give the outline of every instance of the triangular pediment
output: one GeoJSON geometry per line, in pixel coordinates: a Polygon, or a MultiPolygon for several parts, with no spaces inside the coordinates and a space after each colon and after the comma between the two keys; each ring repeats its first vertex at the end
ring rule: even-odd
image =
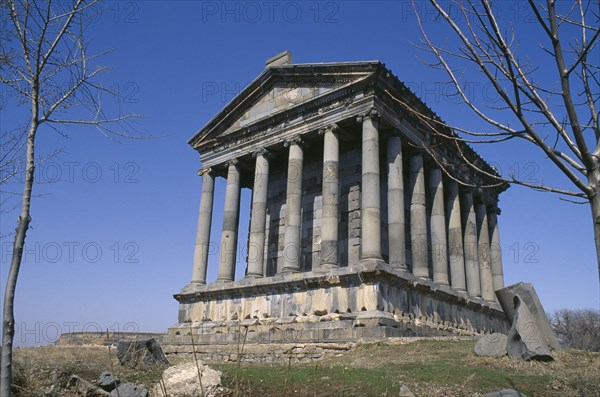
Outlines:
{"type": "Polygon", "coordinates": [[[251,83],[220,112],[203,127],[188,143],[197,148],[207,142],[221,139],[234,132],[278,114],[332,94],[365,79],[372,75],[380,64],[376,62],[362,62],[358,63],[315,64],[279,66],[267,69],[251,83]]]}
{"type": "Polygon", "coordinates": [[[348,84],[347,82],[329,82],[308,84],[306,83],[295,83],[277,82],[266,94],[259,99],[229,126],[224,132],[224,134],[246,126],[254,122],[303,103],[348,84]]]}

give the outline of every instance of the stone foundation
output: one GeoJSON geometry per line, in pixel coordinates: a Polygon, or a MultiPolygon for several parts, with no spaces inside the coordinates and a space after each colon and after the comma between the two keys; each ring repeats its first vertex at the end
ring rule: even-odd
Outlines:
{"type": "Polygon", "coordinates": [[[508,332],[509,325],[500,306],[418,277],[380,262],[367,262],[361,264],[320,271],[278,274],[272,277],[248,278],[235,282],[217,282],[201,287],[187,287],[174,297],[180,302],[179,323],[170,328],[163,342],[170,345],[191,345],[191,332],[197,345],[221,345],[279,343],[307,343],[377,341],[393,337],[422,336],[464,336],[495,332],[508,332]]]}

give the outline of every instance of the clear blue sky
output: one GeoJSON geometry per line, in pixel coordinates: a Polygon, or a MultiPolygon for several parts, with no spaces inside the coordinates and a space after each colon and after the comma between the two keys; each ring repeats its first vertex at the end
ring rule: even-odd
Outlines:
{"type": "MultiPolygon", "coordinates": [[[[122,92],[120,103],[106,103],[110,108],[144,115],[137,128],[155,139],[114,142],[87,128],[67,128],[68,140],[46,128],[39,134],[38,147],[40,156],[61,148],[63,152],[39,167],[38,177],[47,183],[37,185],[34,192],[43,196],[34,199],[26,253],[16,294],[17,345],[32,345],[53,342],[59,331],[130,330],[162,332],[177,321],[177,303],[171,296],[190,281],[201,179],[195,174],[200,165],[198,155],[186,141],[264,69],[264,60],[286,49],[292,51],[295,63],[381,60],[445,120],[480,129],[482,125],[454,100],[443,97],[445,76],[424,66],[418,58],[424,55],[413,45],[420,37],[409,1],[370,2],[286,1],[260,2],[141,1],[107,1],[102,14],[95,17],[88,36],[94,49],[116,49],[99,62],[113,68],[103,83],[122,92]]],[[[533,283],[547,311],[562,308],[599,308],[598,279],[589,207],[560,201],[558,197],[514,186],[502,195],[500,223],[506,285],[521,281],[533,283]]],[[[540,155],[522,146],[476,146],[476,150],[506,174],[513,170],[526,177],[569,186],[540,155]]],[[[513,19],[520,28],[530,31],[522,39],[525,46],[535,46],[538,36],[521,1],[505,1],[502,18],[513,19]]],[[[0,128],[5,129],[27,122],[12,98],[0,92],[4,108],[0,114],[0,128]]],[[[0,241],[1,286],[3,295],[13,236],[0,241]]],[[[212,241],[219,240],[221,228],[219,216],[223,203],[224,180],[218,180],[212,241]]],[[[440,38],[444,35],[430,5],[418,3],[427,28],[440,38]]],[[[470,81],[473,95],[491,98],[490,87],[473,76],[470,81]]],[[[1,215],[1,233],[11,232],[16,225],[17,211],[1,215]]],[[[217,255],[212,255],[208,278],[215,279],[217,255]]],[[[242,191],[242,208],[249,208],[250,191],[242,191]]],[[[247,228],[241,227],[240,242],[244,242],[247,228]]],[[[239,262],[238,275],[243,273],[243,263],[239,262]]]]}

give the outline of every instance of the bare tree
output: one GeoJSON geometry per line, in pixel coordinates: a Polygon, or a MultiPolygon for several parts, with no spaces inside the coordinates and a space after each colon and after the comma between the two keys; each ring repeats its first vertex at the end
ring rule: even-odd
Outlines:
{"type": "Polygon", "coordinates": [[[29,118],[26,129],[11,135],[12,139],[6,141],[0,164],[6,165],[15,161],[18,155],[24,154],[24,173],[22,197],[14,240],[12,257],[4,297],[0,393],[2,397],[11,396],[12,364],[12,352],[14,333],[14,298],[26,236],[31,220],[30,211],[36,161],[36,136],[46,126],[61,134],[60,127],[71,125],[86,125],[94,127],[108,137],[134,137],[127,132],[132,130],[129,122],[131,115],[120,115],[110,118],[103,111],[101,98],[103,93],[112,94],[98,83],[98,76],[108,69],[92,65],[101,54],[89,54],[84,34],[87,25],[86,13],[98,4],[98,0],[60,0],[56,1],[0,0],[0,23],[2,28],[0,46],[0,82],[17,101],[17,105],[27,107],[29,118]]]}
{"type": "Polygon", "coordinates": [[[589,309],[578,310],[562,309],[556,311],[549,317],[553,328],[564,345],[572,348],[597,352],[600,351],[600,311],[589,309]]]}
{"type": "Polygon", "coordinates": [[[557,193],[563,200],[590,205],[600,274],[600,133],[598,117],[599,83],[599,0],[543,1],[528,0],[523,5],[528,7],[534,23],[521,26],[508,19],[499,17],[498,4],[487,0],[457,0],[447,1],[429,0],[412,4],[423,37],[419,46],[433,57],[428,66],[441,69],[448,78],[448,83],[461,104],[489,126],[489,131],[475,131],[464,126],[453,126],[446,123],[430,111],[419,107],[409,94],[406,98],[393,98],[408,112],[419,119],[421,128],[429,133],[430,139],[423,145],[441,167],[463,184],[469,184],[451,171],[452,166],[440,156],[436,146],[442,141],[453,146],[463,163],[468,164],[472,172],[483,174],[499,184],[513,183],[541,191],[557,193]],[[521,142],[539,152],[566,177],[572,187],[552,186],[523,179],[516,175],[501,175],[491,172],[471,155],[468,145],[509,142],[521,142]],[[474,73],[481,77],[498,96],[497,103],[473,98],[465,88],[466,75],[472,77],[474,73]],[[441,31],[429,29],[419,10],[423,5],[432,6],[437,13],[436,28],[445,27],[443,44],[435,44],[433,37],[441,31]],[[539,42],[531,43],[531,37],[540,37],[539,42]],[[536,54],[532,44],[536,44],[540,54],[536,54]]]}

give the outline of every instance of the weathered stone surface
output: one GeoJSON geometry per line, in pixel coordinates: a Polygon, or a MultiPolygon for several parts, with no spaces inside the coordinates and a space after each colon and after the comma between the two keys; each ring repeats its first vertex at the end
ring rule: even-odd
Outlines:
{"type": "Polygon", "coordinates": [[[143,367],[150,367],[158,365],[169,365],[168,361],[162,350],[160,344],[153,338],[149,339],[134,341],[119,341],[117,345],[117,357],[121,365],[124,365],[132,368],[143,367]]]}
{"type": "Polygon", "coordinates": [[[518,283],[495,292],[511,324],[507,340],[507,351],[510,356],[520,357],[526,360],[552,360],[552,351],[560,350],[560,345],[553,332],[540,301],[532,285],[524,283],[518,283]]]}
{"type": "Polygon", "coordinates": [[[383,263],[372,261],[345,267],[332,268],[327,271],[279,274],[275,276],[251,279],[248,284],[234,283],[211,283],[195,294],[178,296],[181,302],[180,309],[180,323],[172,328],[161,342],[165,344],[191,343],[188,336],[191,328],[196,344],[236,344],[238,339],[232,334],[239,331],[240,323],[248,327],[248,339],[261,343],[280,341],[306,342],[356,340],[367,337],[371,340],[393,336],[439,336],[443,334],[470,335],[497,332],[507,333],[510,326],[498,304],[484,301],[421,278],[383,263]],[[387,330],[370,332],[367,328],[383,326],[387,330]],[[258,319],[257,324],[245,324],[245,319],[258,319]]]}
{"type": "Polygon", "coordinates": [[[509,331],[507,341],[507,351],[509,356],[522,358],[526,360],[535,359],[533,360],[548,361],[553,359],[549,346],[545,340],[543,340],[538,326],[526,305],[525,305],[518,295],[514,297],[515,305],[515,311],[511,328],[509,331]]]}
{"type": "Polygon", "coordinates": [[[542,333],[544,338],[549,344],[551,348],[556,351],[560,351],[561,347],[554,333],[537,294],[532,284],[520,282],[504,288],[500,290],[496,291],[497,298],[505,313],[510,321],[514,316],[515,307],[513,299],[515,295],[519,295],[521,299],[525,302],[532,316],[534,317],[537,324],[538,332],[542,333]]]}
{"type": "MultiPolygon", "coordinates": [[[[109,396],[110,394],[76,375],[72,375],[69,379],[67,383],[66,388],[71,390],[81,395],[89,397],[100,397],[109,396]]],[[[121,397],[126,397],[125,395],[121,395],[121,397]]]]}
{"type": "Polygon", "coordinates": [[[158,384],[154,387],[152,395],[160,397],[214,396],[222,390],[221,380],[222,372],[208,367],[198,360],[198,364],[191,362],[183,363],[169,368],[164,371],[162,376],[163,384],[158,384]],[[198,379],[201,378],[201,383],[198,379]]]}
{"type": "Polygon", "coordinates": [[[485,394],[483,397],[527,397],[526,395],[514,389],[504,389],[502,390],[485,394]]]}
{"type": "Polygon", "coordinates": [[[144,387],[136,385],[132,383],[124,383],[115,389],[110,393],[110,397],[148,397],[149,395],[148,390],[144,387]]]}
{"type": "Polygon", "coordinates": [[[403,385],[400,388],[399,397],[415,397],[415,395],[411,392],[409,388],[403,385]]]}
{"type": "Polygon", "coordinates": [[[100,376],[97,382],[99,387],[108,392],[110,392],[121,384],[121,380],[108,371],[104,371],[100,376]]]}
{"type": "Polygon", "coordinates": [[[219,257],[219,267],[217,280],[226,282],[235,280],[235,266],[237,250],[237,226],[239,215],[240,185],[240,172],[237,160],[228,162],[227,183],[225,197],[225,205],[223,215],[223,219],[221,243],[221,249],[219,257]]]}
{"type": "Polygon", "coordinates": [[[499,357],[503,356],[507,354],[507,335],[500,333],[492,333],[479,338],[475,345],[474,349],[476,354],[480,356],[486,356],[499,357]]]}

